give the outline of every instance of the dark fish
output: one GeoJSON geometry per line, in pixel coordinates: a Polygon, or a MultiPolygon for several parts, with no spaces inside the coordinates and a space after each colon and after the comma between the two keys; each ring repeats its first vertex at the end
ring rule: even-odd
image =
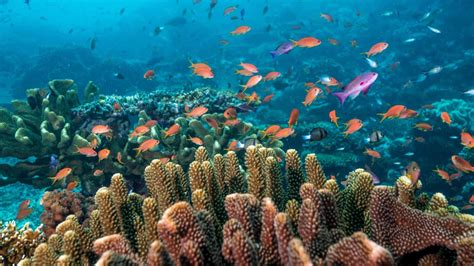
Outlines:
{"type": "Polygon", "coordinates": [[[210,9],[212,10],[217,4],[217,0],[211,0],[210,5],[210,9]]]}
{"type": "Polygon", "coordinates": [[[244,20],[245,13],[245,9],[241,9],[240,13],[241,17],[241,20],[244,20]]]}
{"type": "Polygon", "coordinates": [[[403,173],[406,176],[412,181],[412,186],[414,186],[416,185],[418,181],[420,176],[421,170],[419,166],[416,162],[412,161],[409,165],[407,165],[403,173]]]}
{"type": "Polygon", "coordinates": [[[268,6],[265,6],[263,10],[263,15],[265,15],[268,11],[269,7],[268,9],[268,6]]]}
{"type": "Polygon", "coordinates": [[[71,34],[74,30],[72,27],[68,32],[68,34],[71,34]]]}
{"type": "Polygon", "coordinates": [[[211,9],[208,13],[208,19],[210,20],[212,17],[212,13],[211,9]]]}
{"type": "Polygon", "coordinates": [[[41,16],[40,19],[46,21],[47,21],[47,18],[43,16],[41,16]]]}
{"type": "Polygon", "coordinates": [[[250,104],[245,103],[243,104],[239,104],[241,105],[236,106],[239,111],[243,113],[250,112],[248,111],[254,112],[256,111],[256,107],[252,106],[248,105],[250,104]]]}
{"type": "MultiPolygon", "coordinates": [[[[247,149],[247,148],[251,146],[255,146],[259,144],[260,144],[260,143],[257,138],[253,137],[247,137],[249,138],[245,138],[242,142],[239,143],[243,144],[243,148],[247,149]]],[[[242,146],[241,144],[240,146],[242,146]]]]}
{"type": "Polygon", "coordinates": [[[124,75],[123,75],[120,73],[114,73],[114,77],[121,80],[125,79],[124,75]]]}
{"type": "Polygon", "coordinates": [[[271,56],[272,54],[272,58],[276,58],[278,56],[285,54],[287,54],[295,47],[293,43],[291,42],[285,42],[281,44],[280,44],[275,50],[270,52],[271,56]]]}
{"type": "Polygon", "coordinates": [[[270,32],[272,29],[272,27],[270,23],[269,26],[268,24],[265,30],[266,32],[270,32]]]}
{"type": "Polygon", "coordinates": [[[124,13],[125,9],[126,8],[122,8],[119,13],[119,15],[122,15],[124,13]]]}
{"type": "Polygon", "coordinates": [[[303,140],[312,141],[319,141],[325,138],[328,134],[328,133],[324,128],[318,127],[313,129],[312,129],[309,135],[305,135],[303,136],[303,140]]]}
{"type": "Polygon", "coordinates": [[[384,134],[380,131],[376,130],[378,131],[373,131],[370,135],[368,139],[369,142],[372,143],[377,143],[383,140],[384,136],[384,134]]]}
{"type": "Polygon", "coordinates": [[[234,20],[236,20],[240,18],[237,16],[233,16],[229,19],[234,20]]]}
{"type": "Polygon", "coordinates": [[[159,35],[163,29],[164,28],[160,26],[156,26],[158,27],[155,27],[154,32],[155,36],[159,35]]]}
{"type": "Polygon", "coordinates": [[[93,37],[90,44],[90,49],[93,50],[96,48],[96,37],[93,37]]]}
{"type": "Polygon", "coordinates": [[[31,0],[25,0],[24,2],[29,8],[30,1],[31,0]]]}
{"type": "Polygon", "coordinates": [[[188,22],[187,21],[185,18],[181,17],[176,17],[169,20],[165,23],[165,26],[174,26],[176,27],[184,25],[188,22]]]}
{"type": "Polygon", "coordinates": [[[34,110],[37,106],[37,104],[36,97],[32,96],[28,96],[27,98],[27,102],[31,109],[34,110]]]}
{"type": "Polygon", "coordinates": [[[380,184],[380,179],[377,175],[373,173],[369,166],[366,164],[365,166],[365,170],[371,175],[373,182],[374,185],[380,184]]]}
{"type": "Polygon", "coordinates": [[[187,10],[187,8],[184,8],[182,12],[183,17],[185,14],[186,16],[187,10]]]}

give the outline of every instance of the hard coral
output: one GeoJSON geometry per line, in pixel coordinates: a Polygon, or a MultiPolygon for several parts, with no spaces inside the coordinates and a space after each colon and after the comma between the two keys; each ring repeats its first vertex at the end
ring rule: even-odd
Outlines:
{"type": "Polygon", "coordinates": [[[40,217],[41,221],[45,225],[44,231],[47,237],[54,233],[57,225],[66,219],[66,217],[72,214],[73,215],[82,222],[88,217],[88,213],[92,206],[91,199],[85,197],[81,194],[67,190],[56,190],[45,192],[42,198],[41,203],[44,209],[40,217]]]}
{"type": "Polygon", "coordinates": [[[21,228],[17,228],[15,221],[4,224],[0,221],[0,232],[1,236],[0,241],[0,262],[4,265],[10,265],[19,263],[22,258],[27,257],[31,257],[35,251],[36,247],[46,239],[42,231],[42,226],[40,226],[34,230],[30,228],[28,222],[21,228]]]}

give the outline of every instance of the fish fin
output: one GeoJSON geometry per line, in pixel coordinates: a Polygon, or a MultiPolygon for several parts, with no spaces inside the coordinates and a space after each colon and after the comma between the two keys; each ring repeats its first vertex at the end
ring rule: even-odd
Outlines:
{"type": "Polygon", "coordinates": [[[364,55],[366,55],[367,58],[371,57],[370,56],[368,52],[363,52],[359,54],[364,55]]]}
{"type": "Polygon", "coordinates": [[[276,57],[276,51],[271,51],[270,53],[273,59],[277,58],[276,57]]]}
{"type": "Polygon", "coordinates": [[[337,97],[341,104],[342,105],[343,105],[345,101],[349,95],[350,94],[348,94],[344,92],[337,92],[332,94],[337,97]]]}
{"type": "Polygon", "coordinates": [[[368,87],[362,90],[362,91],[364,95],[368,95],[367,94],[370,88],[370,86],[366,86],[368,87]]]}

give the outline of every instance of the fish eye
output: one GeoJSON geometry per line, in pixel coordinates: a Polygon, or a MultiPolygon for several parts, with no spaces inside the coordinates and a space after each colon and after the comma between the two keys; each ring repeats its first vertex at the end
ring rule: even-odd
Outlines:
{"type": "Polygon", "coordinates": [[[359,85],[363,85],[364,84],[363,80],[362,83],[361,81],[359,85]]]}

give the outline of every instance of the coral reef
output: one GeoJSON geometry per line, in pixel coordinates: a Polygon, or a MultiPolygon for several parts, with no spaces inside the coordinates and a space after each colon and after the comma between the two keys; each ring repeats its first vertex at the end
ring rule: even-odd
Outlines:
{"type": "Polygon", "coordinates": [[[179,164],[154,159],[144,172],[149,196],[145,198],[128,190],[125,178],[120,174],[113,175],[110,186],[101,188],[95,195],[96,210],[92,211],[89,222],[81,224],[75,216],[71,215],[58,225],[48,241],[37,248],[34,255],[24,260],[44,264],[55,262],[76,264],[94,263],[98,260],[99,265],[112,265],[117,263],[129,265],[220,265],[227,263],[238,265],[307,265],[311,264],[344,265],[392,265],[409,257],[412,262],[443,261],[465,265],[472,264],[474,225],[471,216],[453,211],[440,195],[434,195],[432,199],[421,203],[422,197],[410,192],[411,186],[373,186],[370,174],[360,169],[349,173],[347,187],[341,190],[333,179],[327,180],[315,154],[307,155],[304,164],[295,150],[287,150],[285,158],[285,173],[281,172],[282,165],[275,160],[275,150],[258,145],[248,147],[245,156],[245,172],[240,165],[234,152],[210,156],[205,149],[198,149],[186,174],[179,164]],[[425,211],[410,206],[413,202],[425,211]],[[452,214],[442,216],[443,209],[452,214]],[[270,195],[280,202],[275,202],[270,195]]]}
{"type": "Polygon", "coordinates": [[[93,204],[92,199],[84,197],[82,194],[66,190],[57,190],[53,191],[44,192],[41,203],[44,209],[40,217],[41,221],[44,226],[43,230],[47,237],[54,233],[57,225],[65,220],[68,215],[73,215],[81,222],[85,220],[88,216],[88,209],[93,209],[93,204]]]}
{"type": "MultiPolygon", "coordinates": [[[[223,113],[228,107],[237,107],[244,102],[236,98],[232,93],[203,88],[182,92],[157,91],[147,94],[140,93],[130,96],[100,96],[99,88],[90,81],[84,89],[85,104],[80,105],[77,85],[71,80],[52,80],[46,89],[35,88],[27,90],[27,101],[12,101],[12,110],[0,108],[0,131],[1,143],[0,156],[10,156],[23,159],[33,156],[34,161],[21,161],[14,164],[0,164],[0,173],[8,177],[0,180],[0,185],[18,182],[32,184],[37,187],[45,187],[51,184],[47,178],[34,178],[53,176],[60,168],[69,167],[74,171],[63,181],[57,183],[56,187],[64,187],[72,181],[80,183],[81,191],[87,195],[93,195],[98,188],[107,184],[113,174],[119,172],[125,175],[133,188],[138,191],[143,187],[140,177],[146,165],[156,158],[173,161],[186,168],[194,159],[194,153],[199,145],[206,148],[210,156],[221,153],[226,149],[239,150],[238,140],[244,146],[257,143],[277,149],[283,145],[280,141],[265,137],[256,127],[239,119],[227,119],[223,113]],[[98,161],[95,155],[88,156],[80,155],[78,148],[92,147],[98,152],[102,150],[107,151],[108,155],[98,161]],[[160,146],[149,148],[140,157],[136,151],[146,140],[155,139],[160,146]],[[188,116],[186,109],[205,105],[207,114],[195,117],[188,116]],[[179,125],[178,134],[167,135],[166,130],[172,125],[179,125]],[[147,126],[147,131],[131,135],[132,130],[147,126]],[[105,126],[107,132],[92,132],[95,126],[105,126]],[[136,127],[131,123],[138,120],[136,127]]],[[[280,149],[279,156],[284,153],[280,149]]]]}
{"type": "Polygon", "coordinates": [[[3,265],[10,265],[19,263],[24,257],[32,257],[36,248],[40,243],[44,242],[45,238],[41,226],[33,230],[27,222],[21,229],[17,227],[15,222],[9,222],[4,224],[0,221],[0,262],[3,265]]]}

